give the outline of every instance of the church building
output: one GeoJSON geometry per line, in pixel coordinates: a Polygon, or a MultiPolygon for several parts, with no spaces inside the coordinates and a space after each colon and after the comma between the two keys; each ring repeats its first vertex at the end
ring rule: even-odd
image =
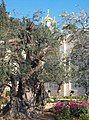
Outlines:
{"type": "MultiPolygon", "coordinates": [[[[85,93],[84,89],[81,87],[75,87],[75,86],[71,81],[71,80],[69,77],[70,80],[67,82],[64,81],[60,88],[59,94],[58,92],[57,94],[58,85],[54,82],[46,82],[45,84],[45,88],[47,92],[50,92],[49,94],[51,95],[49,96],[56,96],[54,95],[65,96],[70,96],[72,91],[74,96],[84,95],[85,93]]],[[[57,23],[54,16],[54,18],[53,18],[50,16],[49,9],[47,15],[43,20],[42,18],[42,24],[46,26],[53,32],[54,29],[57,29],[57,23]]],[[[60,47],[60,52],[62,52],[62,57],[66,56],[65,55],[69,56],[70,53],[73,46],[73,44],[67,42],[66,39],[70,38],[69,37],[69,35],[67,36],[66,37],[63,41],[61,46],[60,47]]]]}

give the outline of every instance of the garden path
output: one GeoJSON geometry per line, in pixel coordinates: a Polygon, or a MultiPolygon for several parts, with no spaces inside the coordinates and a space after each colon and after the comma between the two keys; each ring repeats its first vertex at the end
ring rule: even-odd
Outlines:
{"type": "Polygon", "coordinates": [[[43,113],[38,116],[36,120],[55,120],[55,116],[50,112],[47,112],[43,111],[43,113]]]}
{"type": "Polygon", "coordinates": [[[54,106],[54,103],[50,103],[46,104],[46,105],[42,113],[39,114],[36,120],[55,120],[55,117],[53,113],[52,112],[48,112],[50,111],[48,110],[54,106]]]}

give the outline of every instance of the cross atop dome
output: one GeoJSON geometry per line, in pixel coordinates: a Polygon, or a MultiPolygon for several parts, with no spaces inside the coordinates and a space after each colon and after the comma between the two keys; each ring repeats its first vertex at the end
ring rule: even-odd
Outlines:
{"type": "Polygon", "coordinates": [[[55,15],[54,17],[54,21],[57,21],[55,19],[55,15]]]}
{"type": "Polygon", "coordinates": [[[51,15],[49,14],[49,10],[48,8],[48,12],[47,16],[51,15]]]}

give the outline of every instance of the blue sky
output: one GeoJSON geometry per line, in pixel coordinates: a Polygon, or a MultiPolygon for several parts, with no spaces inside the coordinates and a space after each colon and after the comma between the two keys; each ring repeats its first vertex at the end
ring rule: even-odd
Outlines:
{"type": "MultiPolygon", "coordinates": [[[[88,12],[89,12],[89,0],[5,0],[7,5],[7,9],[10,13],[11,11],[11,14],[17,17],[21,17],[20,18],[24,16],[27,16],[32,17],[32,15],[35,11],[40,10],[42,10],[44,13],[44,17],[47,13],[47,9],[50,9],[50,14],[53,18],[54,15],[58,21],[59,17],[59,13],[60,14],[64,11],[66,11],[70,13],[71,12],[78,12],[83,9],[88,12]]],[[[1,0],[0,1],[1,3],[1,0]]]]}

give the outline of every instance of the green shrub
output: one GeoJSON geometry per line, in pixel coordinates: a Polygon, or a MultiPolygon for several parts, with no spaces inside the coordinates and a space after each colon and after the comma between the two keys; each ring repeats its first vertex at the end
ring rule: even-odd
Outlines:
{"type": "Polygon", "coordinates": [[[63,109],[63,111],[57,116],[57,120],[71,120],[70,114],[70,110],[68,109],[63,109]]]}
{"type": "Polygon", "coordinates": [[[88,108],[87,108],[83,106],[81,106],[80,108],[79,106],[78,113],[80,115],[82,114],[85,115],[88,113],[88,108]]]}
{"type": "Polygon", "coordinates": [[[79,120],[89,120],[89,115],[87,113],[86,115],[82,114],[81,114],[79,118],[79,120]]]}
{"type": "Polygon", "coordinates": [[[52,97],[47,99],[47,103],[53,103],[58,101],[56,97],[52,97]]]}
{"type": "Polygon", "coordinates": [[[47,103],[54,103],[54,99],[52,98],[48,98],[47,103]]]}
{"type": "Polygon", "coordinates": [[[66,97],[61,97],[61,99],[71,99],[69,100],[74,99],[81,101],[86,101],[87,99],[87,97],[83,96],[64,96],[66,97]]]}

